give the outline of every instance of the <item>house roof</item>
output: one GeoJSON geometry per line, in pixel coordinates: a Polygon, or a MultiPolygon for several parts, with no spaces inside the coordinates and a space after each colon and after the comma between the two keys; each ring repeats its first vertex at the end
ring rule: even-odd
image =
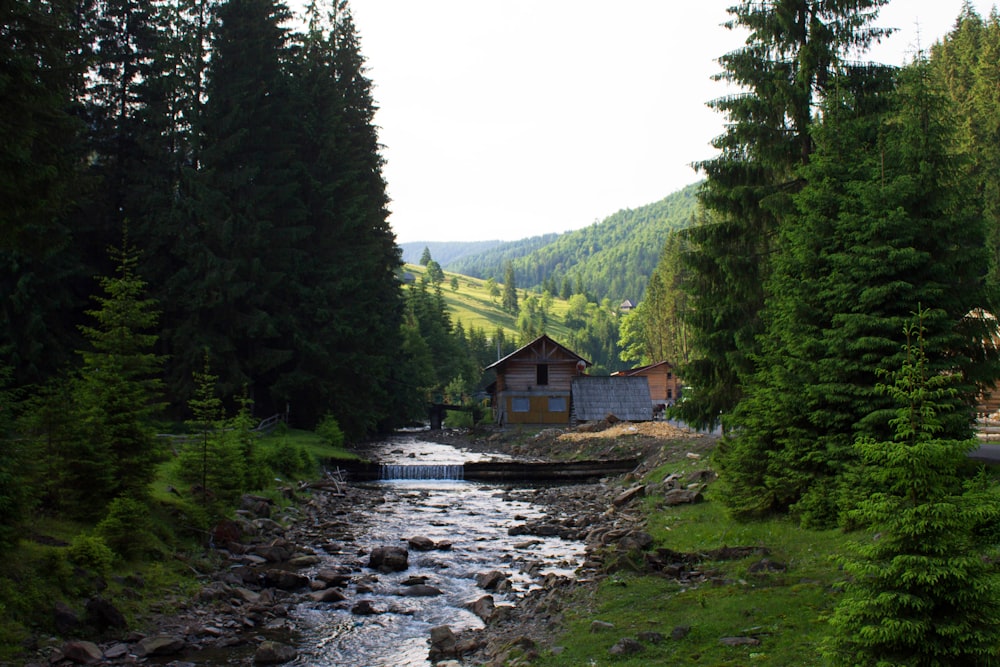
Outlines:
{"type": "Polygon", "coordinates": [[[669,370],[673,370],[673,365],[666,361],[662,361],[657,363],[636,367],[615,373],[615,375],[628,376],[632,376],[647,372],[662,367],[664,367],[669,370]]]}
{"type": "Polygon", "coordinates": [[[621,420],[630,421],[649,421],[653,419],[648,380],[645,376],[624,377],[620,376],[577,376],[572,380],[572,403],[576,419],[580,421],[599,421],[611,414],[621,420]]]}
{"type": "Polygon", "coordinates": [[[591,362],[581,357],[576,353],[543,334],[532,341],[488,366],[484,370],[496,369],[505,365],[510,360],[514,358],[524,356],[533,349],[543,349],[544,356],[550,356],[552,351],[560,351],[574,360],[578,361],[582,361],[588,366],[592,366],[591,362]]]}

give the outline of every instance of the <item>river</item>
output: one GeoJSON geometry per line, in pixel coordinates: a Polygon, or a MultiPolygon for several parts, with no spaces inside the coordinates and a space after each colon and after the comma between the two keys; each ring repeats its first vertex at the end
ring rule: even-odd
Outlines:
{"type": "Polygon", "coordinates": [[[519,596],[534,587],[547,572],[570,576],[584,558],[584,544],[553,537],[509,536],[508,528],[541,516],[541,511],[530,503],[530,490],[452,479],[432,478],[453,475],[454,466],[484,458],[479,454],[423,440],[416,434],[398,436],[373,446],[368,455],[381,463],[398,466],[393,472],[421,479],[389,479],[371,483],[384,500],[374,511],[353,514],[354,542],[316,549],[323,560],[314,570],[351,567],[353,579],[347,590],[348,603],[336,605],[301,601],[290,612],[301,632],[295,664],[322,667],[424,667],[431,664],[428,658],[430,628],[444,624],[456,631],[484,626],[481,620],[469,610],[470,603],[490,593],[497,605],[515,604],[519,596]],[[405,545],[409,537],[427,537],[436,544],[450,543],[450,548],[421,551],[410,549],[408,570],[384,575],[365,567],[367,553],[377,546],[405,545]],[[509,576],[512,586],[503,594],[477,587],[476,575],[498,570],[509,576]],[[427,584],[443,591],[432,597],[407,597],[404,580],[425,576],[427,584]],[[366,599],[377,613],[363,616],[352,613],[352,605],[366,599]]]}

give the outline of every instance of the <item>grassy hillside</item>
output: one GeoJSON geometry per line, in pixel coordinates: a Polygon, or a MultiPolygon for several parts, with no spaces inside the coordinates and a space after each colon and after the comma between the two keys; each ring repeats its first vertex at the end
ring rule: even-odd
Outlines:
{"type": "MultiPolygon", "coordinates": [[[[509,340],[517,340],[517,326],[515,316],[502,310],[499,297],[494,298],[490,296],[485,280],[445,271],[445,280],[441,287],[443,295],[454,323],[461,322],[463,327],[467,330],[475,328],[484,330],[489,337],[500,326],[509,340]],[[453,290],[451,286],[452,277],[458,278],[458,291],[453,290]]],[[[568,301],[556,298],[552,303],[547,331],[548,335],[558,341],[568,341],[569,331],[563,323],[568,307],[568,301]]],[[[419,279],[425,273],[425,267],[415,264],[406,264],[404,270],[413,274],[419,279]]],[[[523,298],[524,292],[519,289],[519,298],[523,298]]],[[[497,284],[502,291],[503,284],[497,284]]]]}
{"type": "Polygon", "coordinates": [[[634,209],[624,209],[588,227],[559,235],[544,244],[521,242],[500,245],[489,250],[446,263],[433,256],[444,268],[474,277],[502,279],[506,261],[513,263],[517,284],[528,289],[548,283],[553,293],[560,292],[563,280],[567,278],[574,289],[579,286],[594,299],[598,300],[608,297],[617,302],[627,298],[636,301],[641,299],[650,275],[654,270],[669,231],[690,226],[696,211],[696,195],[700,182],[688,186],[657,202],[634,209]]]}

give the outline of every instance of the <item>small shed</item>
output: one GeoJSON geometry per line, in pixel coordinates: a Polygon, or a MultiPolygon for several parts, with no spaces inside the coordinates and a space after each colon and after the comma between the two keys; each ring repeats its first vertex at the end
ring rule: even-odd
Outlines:
{"type": "Polygon", "coordinates": [[[580,376],[573,379],[572,388],[573,414],[576,421],[599,421],[611,414],[623,421],[649,421],[653,419],[653,411],[649,396],[649,387],[647,378],[643,376],[628,377],[624,376],[580,376]]]}
{"type": "Polygon", "coordinates": [[[485,368],[496,372],[496,381],[492,387],[494,415],[496,422],[502,424],[569,424],[571,417],[571,386],[574,378],[584,373],[591,363],[547,336],[543,335],[485,368]]]}
{"type": "Polygon", "coordinates": [[[635,304],[629,299],[624,299],[621,303],[618,310],[622,313],[627,313],[635,308],[635,304]]]}

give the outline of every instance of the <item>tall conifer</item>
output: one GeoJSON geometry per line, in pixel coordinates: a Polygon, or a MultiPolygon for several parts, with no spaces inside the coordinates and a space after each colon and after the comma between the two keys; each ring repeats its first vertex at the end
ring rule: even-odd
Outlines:
{"type": "Polygon", "coordinates": [[[698,196],[706,210],[697,224],[690,229],[686,260],[691,270],[688,285],[692,298],[688,319],[698,356],[682,370],[685,378],[696,390],[683,407],[687,421],[702,426],[716,423],[739,403],[744,382],[752,375],[763,325],[760,314],[766,300],[765,286],[773,256],[778,253],[777,234],[791,207],[789,197],[802,186],[795,170],[808,162],[814,146],[810,132],[814,111],[825,95],[837,69],[851,70],[855,75],[841,80],[861,88],[870,75],[878,77],[880,68],[847,63],[846,56],[880,38],[888,31],[871,26],[885,0],[818,2],[814,0],[777,0],[763,3],[744,0],[729,10],[733,17],[727,26],[749,30],[746,47],[719,58],[724,70],[717,78],[740,87],[745,91],[715,100],[709,105],[727,115],[728,131],[713,142],[720,155],[697,165],[708,177],[698,196]]]}

